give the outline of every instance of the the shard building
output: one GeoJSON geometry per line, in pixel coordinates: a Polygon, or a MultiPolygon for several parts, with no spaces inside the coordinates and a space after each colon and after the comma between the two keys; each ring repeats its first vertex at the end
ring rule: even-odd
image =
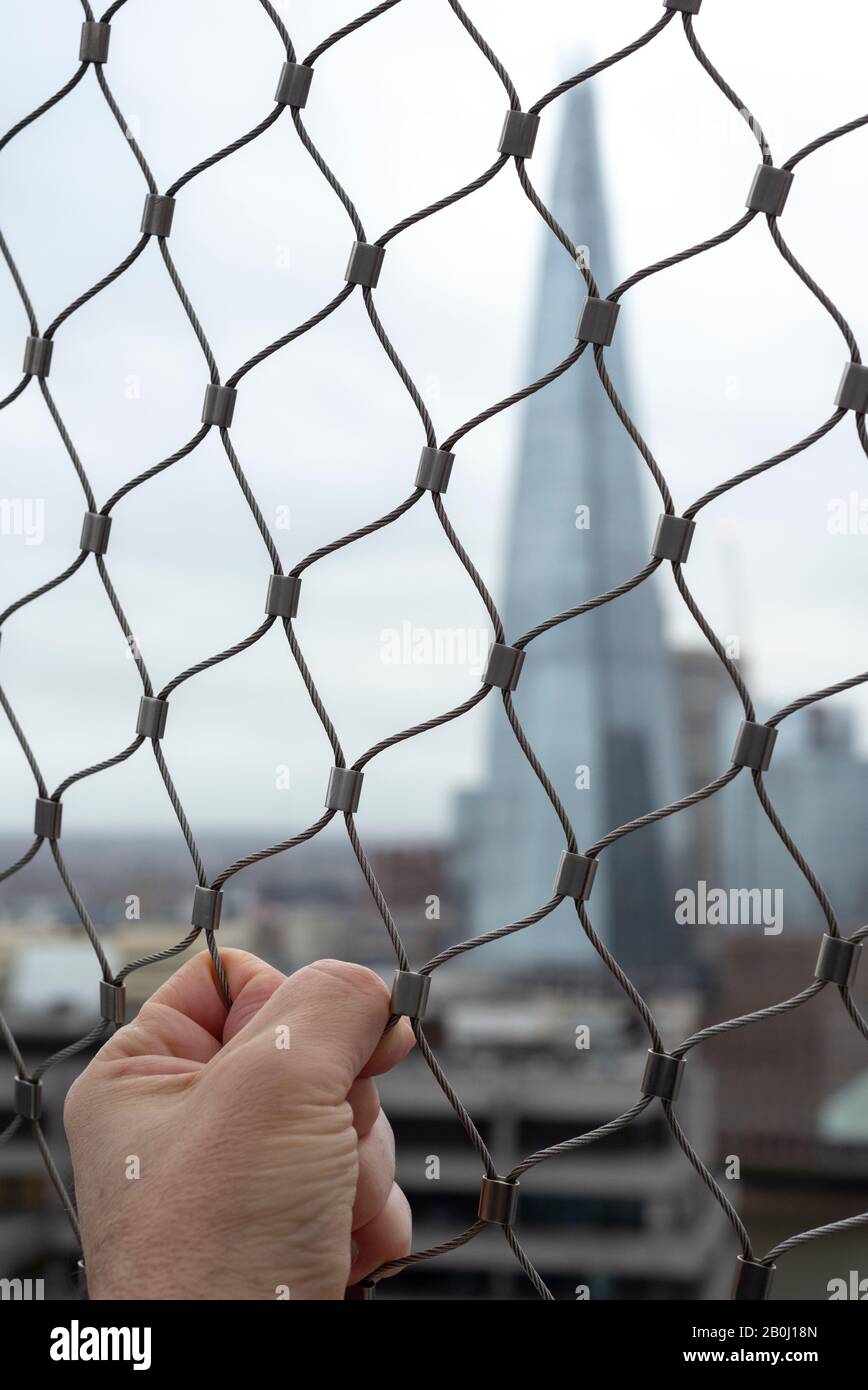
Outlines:
{"type": "MultiPolygon", "coordinates": [[[[672,657],[664,644],[660,608],[661,584],[672,583],[667,566],[629,595],[554,628],[531,643],[514,701],[525,731],[567,808],[583,851],[612,828],[684,794],[672,696],[672,657]]],[[[601,387],[590,348],[573,368],[522,406],[518,464],[498,600],[510,643],[542,620],[606,591],[635,573],[648,561],[659,500],[643,461],[601,387]]],[[[458,877],[467,913],[467,935],[488,931],[520,918],[548,900],[564,837],[558,819],[517,744],[496,691],[488,702],[489,738],[484,784],[460,797],[456,829],[458,877]]],[[[684,930],[673,923],[673,863],[680,826],[669,821],[629,836],[604,853],[588,908],[593,925],[629,971],[667,969],[684,954],[684,930]]],[[[577,245],[588,247],[590,266],[604,295],[613,287],[608,226],[591,84],[584,84],[567,97],[554,188],[545,200],[577,245]]],[[[580,273],[556,238],[546,239],[527,380],[538,378],[569,353],[585,288],[580,273]]],[[[494,945],[498,970],[589,960],[572,902],[564,902],[551,917],[494,945]]],[[[625,345],[630,333],[629,295],[605,362],[628,411],[631,405],[625,345]]]]}

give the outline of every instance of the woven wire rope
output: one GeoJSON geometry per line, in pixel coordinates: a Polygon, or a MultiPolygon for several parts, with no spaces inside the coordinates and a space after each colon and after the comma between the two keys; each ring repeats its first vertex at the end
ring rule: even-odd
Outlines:
{"type": "MultiPolygon", "coordinates": [[[[359,289],[370,324],[418,415],[423,444],[449,452],[476,427],[536,393],[570,370],[590,344],[579,340],[545,374],[458,426],[440,441],[423,400],[377,311],[373,289],[346,283],[317,311],[223,377],[164,236],[142,235],[121,261],[41,328],[12,251],[0,231],[0,251],[19,296],[31,336],[52,342],[72,315],[119,279],[142,254],[160,255],[204,360],[208,383],[235,389],[269,357],[313,331],[359,289]]],[[[541,621],[527,633],[507,636],[496,603],[450,522],[442,495],[416,487],[387,512],[297,561],[287,573],[297,577],[330,555],[395,524],[414,506],[428,504],[488,612],[495,641],[525,651],[545,632],[619,599],[671,562],[674,586],[725,671],[749,721],[756,722],[756,708],[743,678],[688,588],[680,562],[655,559],[611,589],[541,621]]],[[[582,1149],[626,1128],[650,1107],[659,1104],[676,1143],[728,1220],[744,1260],[767,1265],[797,1245],[868,1223],[868,1212],[794,1234],[766,1252],[754,1250],[749,1232],[679,1123],[673,1102],[640,1092],[628,1110],[593,1129],[527,1156],[508,1173],[501,1174],[470,1114],[457,1095],[417,1019],[412,1023],[420,1053],[479,1158],[484,1176],[511,1183],[539,1164],[582,1149]]],[[[184,683],[250,649],[279,621],[339,769],[365,770],[382,752],[462,717],[493,693],[485,683],[455,708],[385,738],[350,764],[298,642],[292,619],[269,616],[246,637],[179,674],[156,692],[102,554],[93,557],[103,589],[132,653],[145,697],[165,700],[184,683]]],[[[76,785],[128,760],[149,742],[201,888],[220,889],[247,868],[313,839],[339,813],[331,809],[290,838],[248,854],[209,877],[158,739],[138,735],[123,749],[98,764],[73,772],[50,791],[18,716],[0,685],[0,706],[32,772],[39,798],[60,802],[76,785]]],[[[759,123],[701,47],[691,14],[670,7],[630,44],[564,80],[525,109],[502,62],[457,0],[445,0],[464,34],[500,79],[511,111],[541,117],[560,96],[654,42],[674,21],[683,25],[686,61],[694,59],[742,118],[746,118],[765,165],[773,167],[772,154],[759,123]]],[[[128,495],[195,451],[211,429],[218,429],[227,461],[260,535],[274,575],[284,574],[281,557],[231,439],[231,427],[205,424],[174,451],[122,485],[99,507],[84,464],[57,408],[45,376],[25,375],[0,403],[6,409],[35,381],[78,479],[88,511],[108,519],[128,495]]],[[[792,1012],[828,986],[816,978],[791,998],[705,1028],[668,1049],[649,1005],[594,930],[587,905],[575,900],[578,925],[642,1022],[652,1051],[681,1059],[710,1038],[792,1012]]],[[[591,297],[603,295],[567,229],[561,226],[532,184],[524,157],[501,154],[471,182],[399,221],[372,242],[379,248],[502,176],[516,176],[520,189],[576,266],[591,297]]],[[[245,147],[280,120],[294,124],[296,135],[346,213],[357,242],[368,241],[359,210],[306,129],[300,107],[275,104],[257,125],[174,180],[162,195],[174,198],[201,173],[245,147]]],[[[129,129],[100,62],[81,61],[66,82],[0,138],[0,152],[21,132],[60,104],[81,81],[96,81],[140,171],[148,195],[160,195],[148,161],[129,129]]],[[[133,971],[182,953],[203,934],[196,926],[174,945],[113,970],[55,837],[47,845],[107,985],[121,986],[133,971]]],[[[329,35],[300,61],[284,23],[268,0],[247,0],[266,15],[284,60],[316,68],[334,48],[402,2],[386,0],[329,35]]],[[[721,482],[679,514],[691,520],[722,495],[798,455],[840,425],[849,411],[839,408],[801,440],[721,482]]],[[[745,771],[734,761],[706,786],[613,829],[583,853],[597,861],[614,842],[709,799],[745,771]]],[[[833,906],[802,850],[795,844],[771,802],[761,770],[751,772],[759,804],[813,893],[826,935],[843,940],[833,906]]],[[[668,516],[677,512],[665,476],[608,374],[605,346],[590,343],[602,391],[648,468],[668,516]]],[[[573,855],[580,849],[567,813],[526,735],[510,691],[500,690],[504,716],[563,830],[564,848],[573,855]]],[[[361,840],[353,812],[344,812],[347,837],[390,940],[400,971],[413,969],[396,923],[361,840]]],[[[605,296],[615,305],[642,280],[712,250],[740,234],[760,213],[750,209],[716,235],[635,272],[605,296]]],[[[839,328],[852,364],[862,363],[857,342],[846,320],[784,240],[775,215],[766,215],[769,233],[782,258],[839,328]]],[[[28,1070],[7,1020],[0,1013],[0,1034],[22,1079],[36,1083],[55,1065],[104,1040],[114,1025],[103,1019],[84,1036],[28,1070]]],[[[417,969],[427,977],[465,953],[541,922],[564,900],[557,894],[522,919],[449,947],[417,969]]],[[[28,1124],[74,1231],[79,1235],[75,1204],[50,1153],[40,1121],[16,1116],[0,1135],[1,1146],[28,1124]]],[[[57,576],[10,604],[0,616],[0,626],[76,575],[91,557],[84,549],[57,576]]],[[[772,730],[797,711],[868,681],[868,670],[796,699],[764,722],[772,730]]],[[[454,1238],[383,1267],[377,1274],[428,1260],[472,1241],[488,1223],[478,1220],[454,1238]]],[[[867,114],[820,135],[778,167],[790,171],[818,150],[868,123],[867,114]]],[[[510,1225],[501,1227],[508,1244],[539,1298],[553,1297],[510,1225]]],[[[46,844],[39,834],[17,860],[0,871],[0,882],[26,869],[46,844]]],[[[836,986],[849,1019],[868,1042],[868,1024],[847,987],[836,986]]],[[[232,999],[212,929],[204,935],[226,1003],[232,999]]],[[[115,0],[98,22],[111,26],[128,2],[115,0]]],[[[864,413],[854,411],[857,440],[868,456],[864,413]]],[[[85,22],[96,19],[87,0],[80,0],[85,22]]],[[[868,934],[865,926],[846,939],[855,944],[868,934]]]]}

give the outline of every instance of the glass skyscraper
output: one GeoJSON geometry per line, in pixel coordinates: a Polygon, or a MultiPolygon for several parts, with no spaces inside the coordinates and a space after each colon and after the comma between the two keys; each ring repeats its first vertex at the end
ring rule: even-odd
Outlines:
{"type": "MultiPolygon", "coordinates": [[[[531,644],[514,699],[519,719],[573,820],[581,851],[615,826],[680,796],[684,790],[675,730],[671,657],[664,644],[659,604],[660,584],[672,582],[667,566],[632,593],[552,629],[531,644]]],[[[518,465],[506,546],[505,583],[497,594],[509,643],[542,620],[618,585],[648,561],[659,500],[646,466],[605,395],[589,348],[573,368],[522,406],[518,465]]],[[[457,865],[467,913],[467,935],[490,930],[524,916],[548,900],[564,836],[557,817],[518,746],[496,692],[488,699],[489,741],[484,785],[461,795],[457,818],[457,865]]],[[[674,821],[628,836],[603,855],[589,906],[591,921],[628,970],[666,965],[686,944],[674,938],[672,887],[674,821]]],[[[582,84],[567,97],[554,188],[546,201],[576,244],[585,247],[602,295],[614,287],[592,85],[582,84]]],[[[585,288],[580,271],[558,241],[550,235],[545,242],[527,381],[544,374],[569,353],[585,288]]],[[[495,945],[498,969],[587,959],[587,945],[569,901],[546,920],[495,945]]],[[[630,394],[624,347],[630,331],[629,296],[605,361],[617,391],[630,410],[630,394]]]]}

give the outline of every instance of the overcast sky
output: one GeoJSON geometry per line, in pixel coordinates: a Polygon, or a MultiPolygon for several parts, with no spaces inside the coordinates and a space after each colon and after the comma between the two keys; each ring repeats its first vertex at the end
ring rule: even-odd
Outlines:
{"type": "MultiPolygon", "coordinates": [[[[760,218],[732,243],[644,283],[626,296],[619,329],[630,348],[636,419],[668,478],[679,510],[716,482],[793,443],[829,416],[847,349],[829,317],[784,263],[760,218]]],[[[830,502],[868,499],[867,463],[849,417],[826,441],[707,509],[690,559],[690,584],[716,631],[739,634],[763,715],[797,695],[858,672],[866,663],[868,535],[829,533],[830,502]]],[[[357,293],[324,324],[253,371],[240,387],[232,440],[289,568],[311,550],[378,516],[410,493],[422,436],[417,414],[369,326],[357,293]]],[[[499,82],[444,0],[407,0],[321,57],[304,121],[356,203],[369,237],[479,174],[493,161],[506,101],[499,82]]],[[[352,232],[346,215],[284,117],[261,138],[181,190],[169,245],[225,378],[251,354],[313,313],[340,289],[352,232]]],[[[391,243],[375,301],[386,328],[426,398],[439,437],[528,380],[528,330],[544,228],[508,167],[483,191],[391,243]]],[[[388,665],[380,659],[384,631],[402,627],[482,629],[485,612],[425,503],[391,528],[318,565],[306,576],[297,636],[351,760],[383,736],[449,708],[477,688],[478,673],[465,667],[388,665]]],[[[649,47],[595,80],[618,278],[721,230],[740,216],[758,155],[750,132],[695,60],[677,18],[649,47]]],[[[108,568],[157,688],[184,668],[238,641],[259,624],[270,564],[215,433],[197,451],[117,506],[108,568]]],[[[128,273],[58,330],[50,386],[101,504],[119,485],[182,445],[196,430],[208,372],[154,243],[128,273]]],[[[184,686],[173,699],[164,750],[194,827],[237,825],[289,835],[319,815],[330,754],[279,627],[251,651],[184,686]],[[289,791],[276,787],[279,767],[289,767],[289,791]]],[[[162,189],[189,168],[268,114],[282,58],[279,38],[256,0],[131,0],[114,19],[107,77],[162,189]]],[[[91,73],[69,97],[0,153],[0,221],[43,326],[135,245],[146,185],[91,73]]],[[[3,634],[2,679],[51,787],[73,771],[119,751],[132,737],[141,685],[91,561],[69,583],[11,618],[3,634]]],[[[695,29],[708,54],[761,122],[777,164],[814,137],[864,112],[868,13],[846,0],[706,0],[695,29]]],[[[659,18],[658,1],[468,0],[468,12],[507,66],[525,107],[561,79],[630,41],[659,18]]],[[[1,497],[44,502],[45,539],[0,535],[0,607],[55,575],[75,557],[84,505],[80,487],[37,387],[0,414],[1,497]]],[[[868,347],[865,253],[868,130],[859,130],[800,164],[782,225],[784,235],[868,347]]],[[[472,715],[381,757],[367,778],[364,822],[374,833],[427,835],[448,829],[454,791],[480,776],[486,720],[499,712],[490,701],[472,715]]],[[[452,523],[496,595],[504,571],[503,531],[522,418],[519,408],[474,431],[461,446],[447,500],[452,523]]],[[[6,0],[0,96],[3,130],[55,90],[75,69],[81,11],[74,0],[6,0]]],[[[128,763],[69,792],[67,824],[171,829],[174,819],[147,746],[128,763]]],[[[30,833],[33,778],[2,720],[0,828],[30,833]]],[[[355,0],[278,3],[300,57],[359,11],[355,0]]],[[[0,395],[17,382],[27,322],[10,278],[0,266],[0,395]]],[[[545,197],[562,128],[562,103],[546,108],[529,173],[545,197]]],[[[667,574],[656,575],[673,640],[700,640],[667,574]]],[[[864,726],[868,693],[845,697],[864,726]]]]}

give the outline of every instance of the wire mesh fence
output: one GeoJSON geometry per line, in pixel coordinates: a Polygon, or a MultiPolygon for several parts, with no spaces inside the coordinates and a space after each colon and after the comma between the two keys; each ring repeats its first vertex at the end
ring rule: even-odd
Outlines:
{"type": "Polygon", "coordinates": [[[161,191],[107,81],[113,23],[127,3],[117,0],[98,20],[85,0],[78,67],[60,89],[14,125],[0,141],[0,151],[84,81],[96,82],[140,169],[146,192],[140,237],[124,259],[41,328],[11,249],[0,233],[0,248],[29,323],[22,377],[0,404],[10,408],[27,388],[39,390],[82,489],[85,510],[79,552],[57,576],[10,604],[0,616],[0,628],[92,563],[136,664],[142,690],[134,737],[120,752],[49,787],[21,721],[0,685],[0,704],[32,772],[37,792],[33,842],[0,878],[23,872],[46,845],[99,965],[98,1020],[85,1037],[29,1068],[7,1021],[0,1014],[0,1030],[16,1067],[12,1121],[0,1136],[2,1145],[28,1125],[77,1237],[76,1206],[51,1153],[41,1123],[42,1081],[49,1069],[99,1042],[125,1020],[125,982],[134,971],[180,953],[204,936],[227,1003],[231,1002],[218,944],[223,897],[238,874],[271,856],[288,853],[340,817],[397,959],[392,1015],[410,1017],[420,1052],[479,1158],[482,1178],[478,1218],[468,1228],[433,1248],[417,1251],[388,1269],[425,1261],[467,1244],[489,1224],[497,1225],[539,1297],[553,1296],[521,1244],[520,1178],[537,1165],[605,1140],[657,1105],[682,1152],[728,1220],[740,1248],[733,1284],[733,1299],[768,1298],[776,1260],[798,1245],[868,1222],[868,1212],[791,1235],[767,1251],[755,1249],[749,1231],[678,1121],[677,1097],[691,1051],[709,1039],[795,1010],[831,985],[866,1042],[868,1026],[851,993],[866,926],[846,938],[823,886],[775,810],[763,779],[784,720],[801,709],[868,681],[868,671],[800,697],[761,721],[742,675],[690,592],[684,569],[700,512],[728,492],[777,467],[852,419],[858,446],[867,454],[868,371],[847,320],[793,253],[781,232],[780,219],[798,166],[819,149],[868,123],[868,114],[821,135],[777,164],[758,120],[707,56],[693,25],[703,0],[666,0],[658,19],[631,43],[564,80],[526,107],[500,59],[456,0],[447,0],[457,22],[502,83],[507,105],[495,158],[475,179],[370,239],[354,202],[307,131],[303,113],[329,79],[327,53],[401,2],[387,0],[328,36],[301,60],[275,7],[258,0],[273,27],[278,81],[273,107],[257,125],[183,174],[161,191]],[[761,216],[780,255],[837,326],[845,343],[841,384],[829,383],[830,415],[803,439],[721,482],[679,512],[658,462],[621,400],[605,364],[624,297],[642,281],[723,245],[761,216]],[[747,770],[762,809],[813,892],[821,931],[815,976],[794,996],[702,1029],[679,1042],[664,1038],[649,1006],[592,926],[589,903],[603,851],[623,838],[712,797],[747,770]],[[537,637],[631,593],[665,563],[691,616],[726,672],[743,710],[730,765],[712,781],[671,804],[651,809],[581,850],[567,811],[524,731],[513,695],[537,637]],[[633,1105],[601,1126],[529,1155],[503,1173],[428,1042],[423,1020],[433,975],[457,957],[543,920],[566,899],[573,901],[581,930],[640,1019],[648,1039],[647,1063],[633,1105]],[[603,393],[647,466],[663,505],[648,564],[613,587],[516,635],[506,632],[497,605],[450,521],[444,496],[451,479],[460,480],[460,444],[472,430],[562,377],[590,348],[603,393]],[[683,25],[685,63],[696,61],[756,137],[761,162],[745,172],[746,210],[719,234],[636,271],[613,288],[599,287],[582,253],[536,191],[528,170],[540,122],[559,97],[651,44],[672,23],[683,25]],[[527,759],[563,830],[563,850],[548,897],[532,914],[446,949],[426,962],[412,962],[360,837],[356,819],[369,769],[383,751],[460,718],[495,692],[515,736],[516,754],[527,759]],[[577,329],[564,357],[541,376],[439,438],[428,409],[378,314],[375,293],[381,273],[388,275],[389,244],[408,229],[478,192],[497,177],[512,177],[577,269],[577,329]],[[406,495],[383,515],[305,556],[286,569],[233,442],[232,424],[237,395],[249,372],[337,312],[358,289],[376,337],[418,413],[422,443],[416,478],[406,495]],[[307,575],[325,557],[400,521],[411,508],[429,505],[489,614],[493,638],[481,684],[465,701],[438,716],[395,733],[350,762],[302,651],[294,625],[307,575]],[[348,266],[334,296],[313,315],[266,345],[224,378],[168,246],[177,199],[198,175],[250,144],[281,119],[291,121],[302,144],[345,211],[352,232],[348,266]],[[279,623],[334,755],[321,817],[288,839],[262,848],[209,875],[162,749],[173,693],[187,681],[251,648],[279,623]],[[268,557],[265,616],[244,640],[190,667],[156,690],[110,574],[112,517],[126,497],[190,454],[215,429],[268,557]],[[160,256],[204,357],[206,382],[199,429],[177,449],[122,485],[101,505],[48,385],[55,344],[68,320],[97,295],[104,293],[143,255],[160,256]],[[61,831],[67,791],[138,754],[147,744],[188,847],[195,879],[189,932],[173,946],[113,970],[93,921],[64,860],[61,831]]]}

